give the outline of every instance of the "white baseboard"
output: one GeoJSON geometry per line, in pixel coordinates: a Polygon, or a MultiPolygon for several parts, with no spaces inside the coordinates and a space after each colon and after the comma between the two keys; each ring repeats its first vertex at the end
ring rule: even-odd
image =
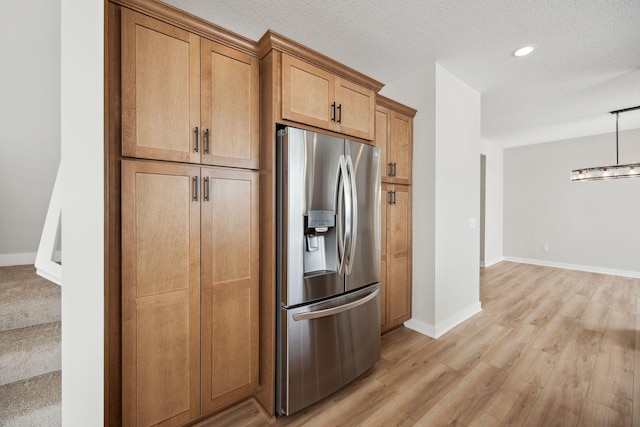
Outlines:
{"type": "Polygon", "coordinates": [[[599,267],[565,263],[545,260],[523,258],[506,256],[503,258],[506,261],[550,267],[560,268],[572,270],[588,272],[633,278],[640,278],[640,271],[633,271],[621,270],[599,267]]]}
{"type": "Polygon", "coordinates": [[[488,268],[496,264],[505,260],[504,257],[499,257],[489,261],[480,262],[480,267],[488,268]]]}
{"type": "Polygon", "coordinates": [[[432,338],[436,338],[435,327],[431,324],[413,318],[403,323],[407,328],[415,331],[432,338]]]}
{"type": "Polygon", "coordinates": [[[0,267],[7,266],[23,265],[34,264],[36,259],[36,252],[32,252],[28,253],[1,254],[0,255],[0,267]]]}
{"type": "Polygon", "coordinates": [[[431,324],[413,318],[405,322],[404,321],[404,326],[429,337],[436,339],[444,335],[444,334],[463,322],[482,311],[481,304],[479,301],[450,317],[444,321],[439,323],[435,326],[431,324]]]}

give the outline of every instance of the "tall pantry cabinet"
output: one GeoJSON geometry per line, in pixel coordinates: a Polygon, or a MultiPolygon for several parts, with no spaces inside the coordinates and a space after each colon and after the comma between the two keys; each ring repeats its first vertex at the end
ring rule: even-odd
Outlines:
{"type": "Polygon", "coordinates": [[[120,8],[122,137],[121,181],[122,424],[128,426],[183,425],[252,395],[258,386],[259,303],[259,195],[258,188],[259,138],[259,59],[245,53],[127,8],[120,8]]]}
{"type": "Polygon", "coordinates": [[[381,207],[382,249],[381,276],[381,329],[383,333],[402,325],[403,322],[411,318],[412,266],[412,207],[411,188],[413,133],[413,119],[417,111],[378,94],[376,110],[376,146],[381,149],[382,181],[381,207]]]}

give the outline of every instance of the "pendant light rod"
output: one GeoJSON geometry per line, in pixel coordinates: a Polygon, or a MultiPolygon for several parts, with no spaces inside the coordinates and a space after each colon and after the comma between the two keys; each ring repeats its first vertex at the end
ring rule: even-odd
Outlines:
{"type": "Polygon", "coordinates": [[[620,113],[616,112],[616,165],[620,165],[620,161],[618,159],[618,118],[620,118],[620,113]]]}
{"type": "Polygon", "coordinates": [[[634,106],[636,107],[631,107],[623,109],[611,111],[611,112],[609,113],[614,114],[622,113],[634,110],[640,109],[640,106],[634,106]]]}
{"type": "Polygon", "coordinates": [[[626,112],[640,109],[640,106],[634,106],[636,107],[631,107],[623,109],[613,111],[609,112],[616,115],[616,165],[620,164],[619,163],[619,153],[618,134],[618,130],[619,114],[622,113],[626,112]]]}

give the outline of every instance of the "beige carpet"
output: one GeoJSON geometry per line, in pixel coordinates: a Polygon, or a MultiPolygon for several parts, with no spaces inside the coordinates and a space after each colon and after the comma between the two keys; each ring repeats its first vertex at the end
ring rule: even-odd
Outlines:
{"type": "Polygon", "coordinates": [[[33,265],[20,266],[0,267],[0,332],[15,329],[23,328],[45,323],[57,322],[61,320],[60,313],[61,287],[37,275],[33,265]]]}
{"type": "Polygon", "coordinates": [[[24,427],[39,426],[55,427],[61,425],[61,288],[36,274],[34,265],[0,267],[0,426],[24,427]]]}

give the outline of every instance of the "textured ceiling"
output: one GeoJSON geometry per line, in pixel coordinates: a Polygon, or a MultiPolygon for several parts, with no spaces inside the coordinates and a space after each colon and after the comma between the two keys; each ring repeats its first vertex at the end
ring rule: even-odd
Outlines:
{"type": "MultiPolygon", "coordinates": [[[[389,83],[431,64],[435,61],[482,94],[482,137],[507,147],[615,131],[615,121],[608,111],[640,105],[640,0],[350,0],[252,0],[164,0],[170,4],[253,40],[258,40],[268,28],[299,42],[384,83],[389,83]],[[511,53],[525,44],[536,44],[537,48],[529,57],[516,58],[511,53]]],[[[620,115],[620,130],[640,128],[640,110],[620,115]]]]}

